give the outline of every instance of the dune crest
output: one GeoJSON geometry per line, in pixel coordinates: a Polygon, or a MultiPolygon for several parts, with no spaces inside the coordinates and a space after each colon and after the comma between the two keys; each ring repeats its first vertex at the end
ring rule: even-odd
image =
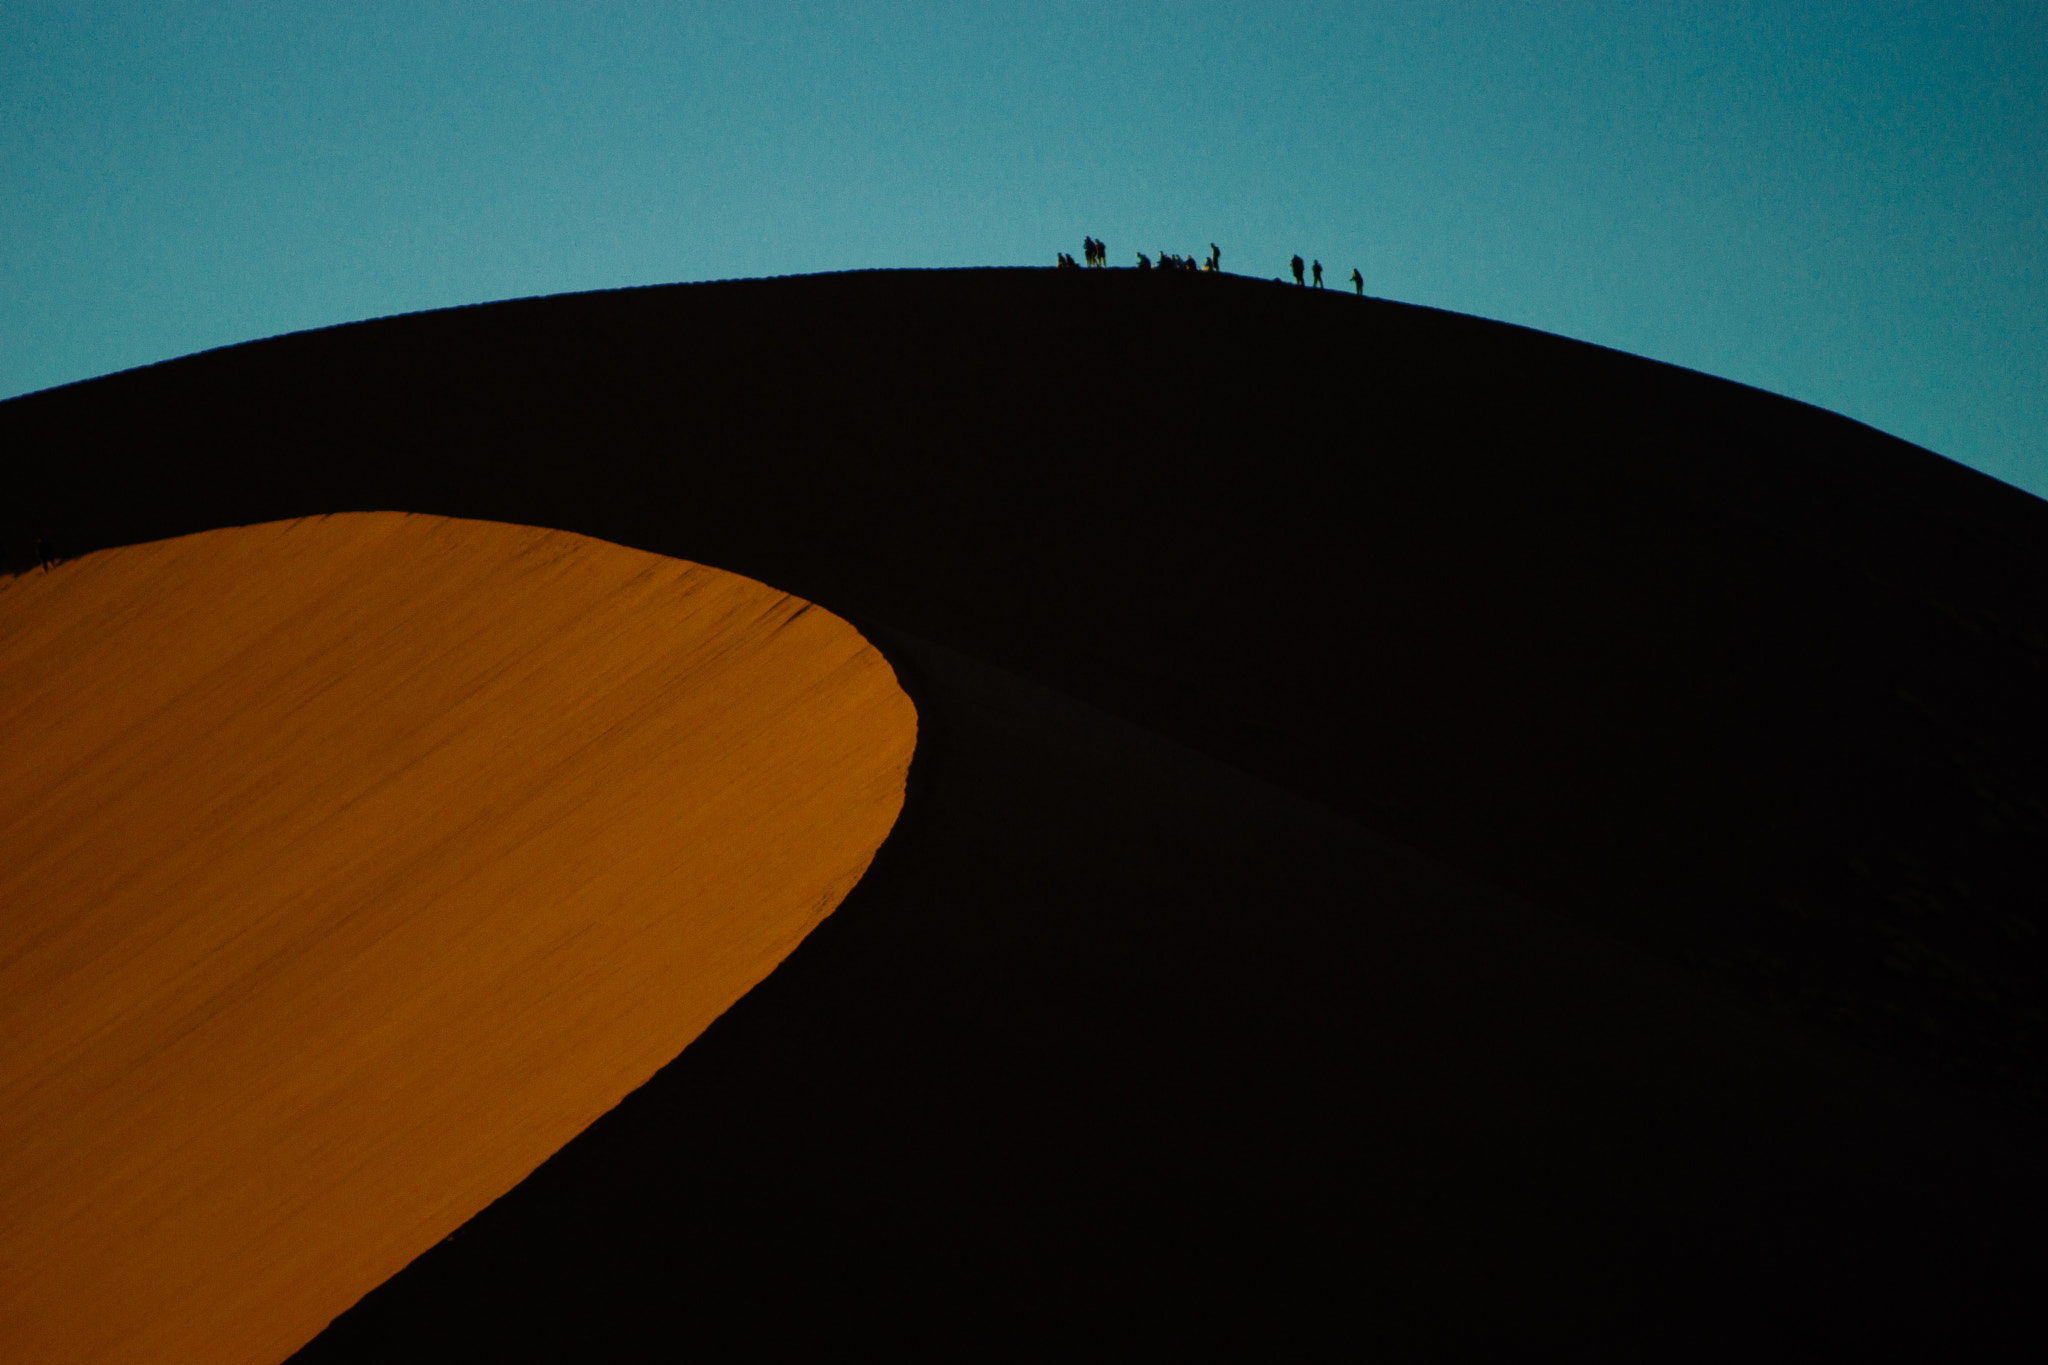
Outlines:
{"type": "Polygon", "coordinates": [[[885,659],[840,618],[746,578],[560,531],[379,512],[277,522],[111,550],[0,583],[0,1306],[0,1359],[276,1361],[516,1182],[668,1061],[787,955],[857,882],[899,813],[917,717],[885,659]]]}

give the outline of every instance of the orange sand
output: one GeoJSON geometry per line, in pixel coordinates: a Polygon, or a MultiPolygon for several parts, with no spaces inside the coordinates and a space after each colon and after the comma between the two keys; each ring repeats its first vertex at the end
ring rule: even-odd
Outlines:
{"type": "Polygon", "coordinates": [[[358,514],[221,531],[103,553],[0,583],[0,1360],[274,1361],[495,1198],[668,1061],[780,961],[858,880],[898,814],[917,721],[888,664],[846,622],[748,579],[564,533],[394,514],[358,514]]]}

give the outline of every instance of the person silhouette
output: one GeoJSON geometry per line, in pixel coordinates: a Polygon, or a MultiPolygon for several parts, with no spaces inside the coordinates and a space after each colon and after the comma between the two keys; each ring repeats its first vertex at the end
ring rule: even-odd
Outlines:
{"type": "Polygon", "coordinates": [[[1143,253],[1136,253],[1136,268],[1142,271],[1151,269],[1152,263],[1150,259],[1143,253]]]}
{"type": "Polygon", "coordinates": [[[1313,278],[1314,288],[1323,289],[1323,269],[1318,259],[1313,264],[1313,278]]]}
{"type": "Polygon", "coordinates": [[[1207,265],[1208,270],[1214,272],[1220,272],[1220,248],[1212,241],[1209,259],[1207,265]]]}
{"type": "Polygon", "coordinates": [[[1351,274],[1350,279],[1354,286],[1355,293],[1362,298],[1362,292],[1363,284],[1362,275],[1355,267],[1351,274]]]}
{"type": "Polygon", "coordinates": [[[1305,263],[1299,255],[1294,255],[1291,260],[1291,269],[1295,283],[1299,286],[1305,284],[1304,277],[1305,263]]]}

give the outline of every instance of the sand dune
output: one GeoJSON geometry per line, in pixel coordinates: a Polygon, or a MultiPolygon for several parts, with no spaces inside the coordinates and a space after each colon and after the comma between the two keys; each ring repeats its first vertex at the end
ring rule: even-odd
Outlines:
{"type": "Polygon", "coordinates": [[[464,1228],[376,1288],[303,1351],[308,1361],[635,1357],[741,1331],[902,1341],[969,1307],[969,1342],[1097,1312],[1123,1314],[1149,1355],[1174,1328],[1212,1351],[1232,1326],[1270,1355],[1279,1324],[1384,1348],[1405,1323],[1428,1355],[1692,1358],[2039,1357],[2033,1254],[2048,1203],[2033,1155],[2048,1119],[2048,810],[2048,504],[1838,416],[1692,372],[1477,318],[1223,276],[999,270],[865,273],[628,290],[449,310],[278,338],[0,403],[0,559],[5,565],[294,516],[387,507],[563,529],[748,575],[843,614],[884,652],[919,713],[902,819],[845,905],[687,1050],[464,1228]]]}
{"type": "Polygon", "coordinates": [[[780,961],[858,880],[898,813],[916,719],[887,662],[842,620],[748,579],[566,533],[393,514],[357,514],[218,531],[106,552],[0,583],[0,1145],[0,1359],[274,1361],[500,1194],[671,1058],[780,961]]]}

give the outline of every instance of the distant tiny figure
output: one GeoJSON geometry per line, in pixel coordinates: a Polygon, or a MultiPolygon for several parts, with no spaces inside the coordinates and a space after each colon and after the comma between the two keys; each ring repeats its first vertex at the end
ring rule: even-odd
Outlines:
{"type": "Polygon", "coordinates": [[[1291,269],[1295,283],[1299,286],[1304,284],[1305,263],[1299,255],[1294,255],[1291,261],[1291,269]]]}
{"type": "Polygon", "coordinates": [[[1362,298],[1363,281],[1362,276],[1355,267],[1351,274],[1350,279],[1354,286],[1355,293],[1362,298]]]}
{"type": "Polygon", "coordinates": [[[1196,259],[1191,255],[1184,259],[1183,264],[1183,269],[1189,272],[1196,272],[1199,268],[1196,259]]]}
{"type": "Polygon", "coordinates": [[[1091,267],[1099,267],[1106,262],[1106,248],[1102,242],[1087,236],[1084,240],[1084,253],[1087,265],[1091,267]]]}
{"type": "Polygon", "coordinates": [[[1320,289],[1324,288],[1323,279],[1323,269],[1318,259],[1313,264],[1313,287],[1320,289]]]}
{"type": "Polygon", "coordinates": [[[1057,268],[1063,270],[1079,268],[1069,253],[1058,253],[1057,262],[1057,268]]]}
{"type": "Polygon", "coordinates": [[[1220,248],[1212,242],[1206,269],[1212,272],[1220,272],[1220,248]]]}
{"type": "Polygon", "coordinates": [[[1152,261],[1143,253],[1136,253],[1136,268],[1142,271],[1152,269],[1152,261]]]}

